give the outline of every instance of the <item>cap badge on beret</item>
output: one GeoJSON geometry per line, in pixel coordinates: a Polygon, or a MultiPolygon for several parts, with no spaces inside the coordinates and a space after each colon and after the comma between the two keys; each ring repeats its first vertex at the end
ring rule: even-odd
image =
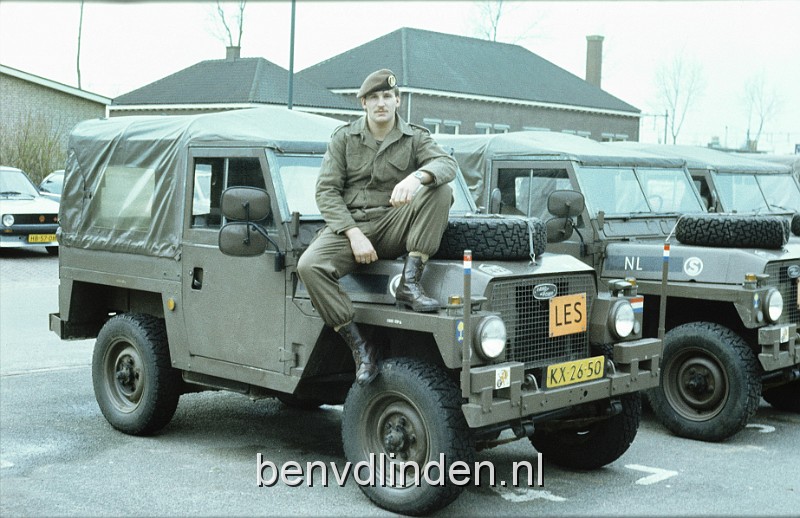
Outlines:
{"type": "Polygon", "coordinates": [[[387,83],[390,88],[394,88],[396,84],[396,77],[393,75],[389,75],[387,79],[387,83]]]}

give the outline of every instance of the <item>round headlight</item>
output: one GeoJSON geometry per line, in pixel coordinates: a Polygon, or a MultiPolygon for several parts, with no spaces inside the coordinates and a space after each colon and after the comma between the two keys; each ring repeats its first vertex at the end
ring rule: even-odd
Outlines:
{"type": "Polygon", "coordinates": [[[634,328],[635,320],[634,311],[629,301],[626,300],[620,301],[613,307],[611,314],[611,327],[614,335],[621,339],[630,335],[634,328]]]}
{"type": "Polygon", "coordinates": [[[769,320],[774,323],[778,321],[782,314],[784,301],[782,295],[778,290],[773,288],[767,294],[765,298],[765,312],[769,320]]]}
{"type": "Polygon", "coordinates": [[[2,216],[2,221],[3,225],[7,227],[11,227],[14,224],[15,220],[13,215],[9,214],[6,214],[2,216]]]}
{"type": "Polygon", "coordinates": [[[488,360],[496,359],[503,353],[507,339],[505,323],[497,316],[489,316],[482,320],[475,329],[474,344],[476,349],[481,356],[488,360]]]}

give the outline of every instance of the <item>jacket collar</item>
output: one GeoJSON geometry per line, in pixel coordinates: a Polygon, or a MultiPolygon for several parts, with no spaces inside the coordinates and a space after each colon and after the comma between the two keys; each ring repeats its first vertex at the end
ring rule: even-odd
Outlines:
{"type": "MultiPolygon", "coordinates": [[[[391,141],[398,140],[400,135],[396,135],[397,132],[409,136],[413,136],[413,128],[396,113],[395,126],[386,137],[385,141],[391,141]]],[[[371,136],[367,127],[366,114],[350,124],[348,128],[348,133],[351,135],[356,135],[360,134],[364,137],[371,136]]]]}

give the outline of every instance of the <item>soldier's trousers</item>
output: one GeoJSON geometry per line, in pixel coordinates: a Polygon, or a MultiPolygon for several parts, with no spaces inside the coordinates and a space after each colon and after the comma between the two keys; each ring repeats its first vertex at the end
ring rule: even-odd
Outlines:
{"type": "MultiPolygon", "coordinates": [[[[448,184],[434,187],[423,187],[407,205],[391,209],[371,220],[365,214],[362,221],[356,220],[357,225],[371,242],[380,259],[395,259],[411,251],[432,255],[438,250],[442,236],[447,226],[449,209],[452,202],[452,189],[448,184]]],[[[298,274],[305,285],[314,306],[326,323],[332,327],[338,327],[352,320],[354,313],[352,302],[339,284],[339,279],[354,271],[358,267],[346,235],[334,233],[327,225],[314,240],[300,258],[297,268],[298,274]]]]}

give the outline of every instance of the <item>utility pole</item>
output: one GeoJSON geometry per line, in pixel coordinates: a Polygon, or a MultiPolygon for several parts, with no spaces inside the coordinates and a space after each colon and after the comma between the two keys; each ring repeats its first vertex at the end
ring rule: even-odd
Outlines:
{"type": "Polygon", "coordinates": [[[289,72],[288,85],[288,101],[287,106],[290,111],[293,107],[293,89],[294,51],[295,29],[295,12],[296,0],[292,0],[291,5],[291,19],[290,42],[289,72]]]}

